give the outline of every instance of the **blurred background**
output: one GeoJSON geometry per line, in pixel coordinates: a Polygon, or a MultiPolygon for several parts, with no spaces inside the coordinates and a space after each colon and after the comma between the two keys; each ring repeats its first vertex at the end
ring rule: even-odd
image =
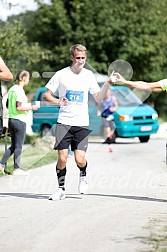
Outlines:
{"type": "MultiPolygon", "coordinates": [[[[4,59],[6,63],[14,74],[20,69],[24,68],[30,71],[31,75],[30,85],[26,88],[26,92],[30,99],[39,87],[44,86],[53,73],[61,68],[70,64],[69,49],[72,44],[81,43],[87,47],[88,53],[87,67],[101,74],[107,74],[110,64],[116,60],[124,60],[130,63],[133,70],[132,80],[156,81],[167,77],[167,41],[166,37],[167,23],[167,17],[166,12],[167,0],[158,1],[156,0],[121,0],[100,0],[96,2],[93,0],[52,0],[48,1],[36,0],[27,1],[27,5],[24,0],[0,0],[0,54],[4,59]]],[[[166,121],[167,115],[167,101],[165,92],[160,94],[151,94],[145,101],[153,106],[158,112],[161,122],[166,121]]],[[[9,87],[14,83],[3,83],[9,87]]]]}

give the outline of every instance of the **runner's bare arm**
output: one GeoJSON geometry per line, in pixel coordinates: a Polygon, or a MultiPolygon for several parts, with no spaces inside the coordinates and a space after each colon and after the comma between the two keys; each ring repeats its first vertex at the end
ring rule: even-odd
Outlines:
{"type": "Polygon", "coordinates": [[[128,81],[123,78],[119,73],[115,73],[117,76],[117,82],[130,87],[133,88],[139,89],[142,90],[157,92],[161,92],[163,91],[161,86],[159,82],[158,81],[156,82],[150,82],[152,83],[141,81],[128,81]]]}
{"type": "Polygon", "coordinates": [[[0,58],[0,79],[3,80],[8,81],[13,80],[13,75],[9,69],[6,65],[1,57],[0,58]]]}

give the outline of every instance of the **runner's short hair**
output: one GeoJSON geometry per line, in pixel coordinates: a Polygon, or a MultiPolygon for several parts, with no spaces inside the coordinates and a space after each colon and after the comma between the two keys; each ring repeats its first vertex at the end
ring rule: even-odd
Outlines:
{"type": "Polygon", "coordinates": [[[70,55],[75,56],[75,52],[76,50],[79,51],[83,52],[87,52],[87,51],[86,47],[81,44],[76,44],[70,47],[70,55]]]}

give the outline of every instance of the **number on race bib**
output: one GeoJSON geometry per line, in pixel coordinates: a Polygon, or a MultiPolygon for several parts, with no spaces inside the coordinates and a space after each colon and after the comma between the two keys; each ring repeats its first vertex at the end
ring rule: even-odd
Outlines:
{"type": "Polygon", "coordinates": [[[84,92],[82,91],[76,91],[68,90],[66,93],[66,98],[71,102],[77,102],[82,103],[83,102],[83,98],[84,92]]]}

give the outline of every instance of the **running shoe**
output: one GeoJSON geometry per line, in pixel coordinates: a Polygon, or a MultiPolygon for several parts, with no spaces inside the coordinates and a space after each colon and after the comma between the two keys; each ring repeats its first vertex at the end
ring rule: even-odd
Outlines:
{"type": "Polygon", "coordinates": [[[58,200],[62,200],[66,198],[65,192],[62,188],[58,188],[58,190],[53,194],[49,197],[49,200],[54,200],[54,201],[58,200]]]}
{"type": "Polygon", "coordinates": [[[80,176],[78,190],[80,194],[86,194],[88,189],[88,183],[86,177],[87,176],[80,176]]]}
{"type": "Polygon", "coordinates": [[[112,146],[110,144],[109,146],[109,150],[108,148],[109,152],[113,152],[112,146]]]}

